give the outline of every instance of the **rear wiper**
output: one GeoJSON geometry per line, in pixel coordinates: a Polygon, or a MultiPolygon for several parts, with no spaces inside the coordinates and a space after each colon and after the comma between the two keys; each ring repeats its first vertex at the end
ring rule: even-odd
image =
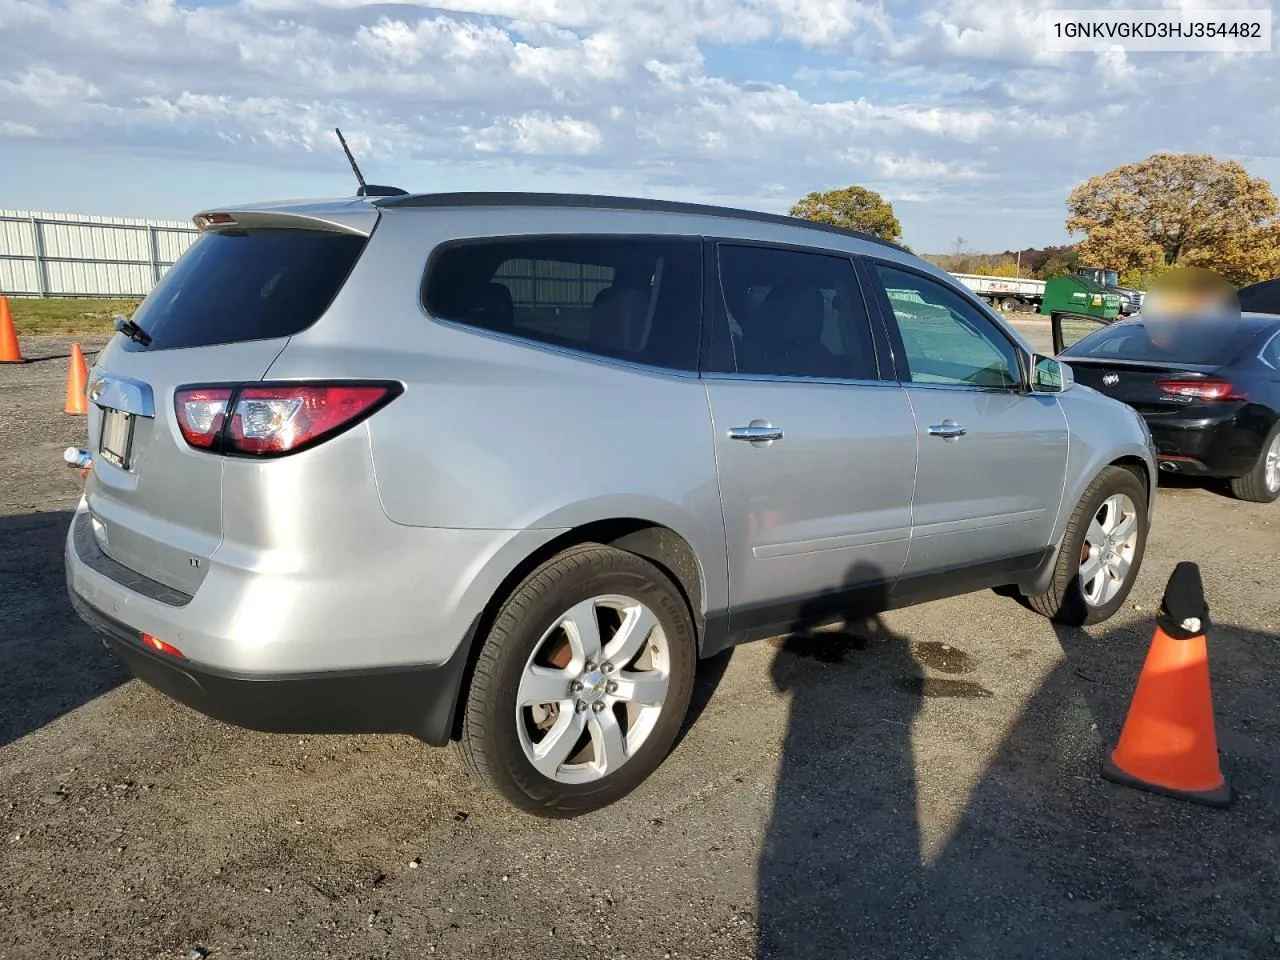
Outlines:
{"type": "Polygon", "coordinates": [[[150,345],[152,337],[134,321],[121,315],[117,315],[114,319],[114,327],[116,331],[122,333],[133,341],[145,347],[150,345]]]}

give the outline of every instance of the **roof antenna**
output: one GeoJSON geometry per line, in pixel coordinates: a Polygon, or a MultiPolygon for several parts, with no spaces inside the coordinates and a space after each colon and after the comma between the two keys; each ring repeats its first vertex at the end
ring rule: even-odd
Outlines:
{"type": "Polygon", "coordinates": [[[340,130],[335,127],[335,132],[354,173],[360,185],[356,195],[362,197],[371,196],[405,196],[409,192],[396,187],[367,184],[340,130]]]}

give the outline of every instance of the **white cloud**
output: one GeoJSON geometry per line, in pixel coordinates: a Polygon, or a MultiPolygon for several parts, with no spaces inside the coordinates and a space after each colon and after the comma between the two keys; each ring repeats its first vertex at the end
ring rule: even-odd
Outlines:
{"type": "Polygon", "coordinates": [[[245,0],[195,8],[172,0],[0,0],[6,56],[0,63],[0,137],[78,145],[112,144],[163,154],[311,169],[332,161],[331,128],[340,125],[362,157],[377,158],[383,168],[417,160],[526,169],[537,159],[559,170],[577,170],[584,189],[681,192],[781,207],[811,189],[861,182],[890,195],[957,209],[1017,207],[1057,211],[1073,181],[1162,148],[1247,155],[1280,171],[1274,137],[1280,79],[1262,57],[1047,54],[1038,17],[1051,0],[999,5],[986,0],[936,0],[926,8],[900,0],[437,0],[428,5],[359,0],[245,0]]]}
{"type": "Polygon", "coordinates": [[[567,117],[555,118],[543,115],[531,114],[503,119],[479,132],[471,139],[477,150],[488,153],[506,151],[524,155],[573,155],[580,156],[596,152],[600,147],[603,139],[599,130],[592,123],[567,117]]]}
{"type": "Polygon", "coordinates": [[[39,132],[38,128],[32,125],[15,123],[8,121],[0,121],[0,137],[23,138],[39,137],[39,132]]]}

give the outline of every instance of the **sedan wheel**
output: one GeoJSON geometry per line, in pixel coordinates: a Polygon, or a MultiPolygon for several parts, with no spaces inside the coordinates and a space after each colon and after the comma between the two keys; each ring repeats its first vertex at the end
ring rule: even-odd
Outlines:
{"type": "Polygon", "coordinates": [[[1232,492],[1237,498],[1255,502],[1268,503],[1280,499],[1280,424],[1278,424],[1267,438],[1257,462],[1252,470],[1243,477],[1236,478],[1231,481],[1232,492]]]}
{"type": "Polygon", "coordinates": [[[1280,493],[1280,434],[1278,434],[1272,443],[1265,457],[1264,464],[1265,477],[1264,481],[1269,493],[1280,493]]]}

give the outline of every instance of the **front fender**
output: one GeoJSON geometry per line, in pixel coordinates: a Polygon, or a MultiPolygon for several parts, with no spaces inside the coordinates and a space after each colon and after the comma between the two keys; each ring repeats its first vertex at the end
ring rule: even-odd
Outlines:
{"type": "Polygon", "coordinates": [[[1062,396],[1062,407],[1068,421],[1069,443],[1066,479],[1062,501],[1052,531],[1052,553],[1025,591],[1033,594],[1047,591],[1068,522],[1088,487],[1106,467],[1117,463],[1143,466],[1148,494],[1148,522],[1154,520],[1158,486],[1158,467],[1153,444],[1144,421],[1132,408],[1086,387],[1077,386],[1062,396]]]}

